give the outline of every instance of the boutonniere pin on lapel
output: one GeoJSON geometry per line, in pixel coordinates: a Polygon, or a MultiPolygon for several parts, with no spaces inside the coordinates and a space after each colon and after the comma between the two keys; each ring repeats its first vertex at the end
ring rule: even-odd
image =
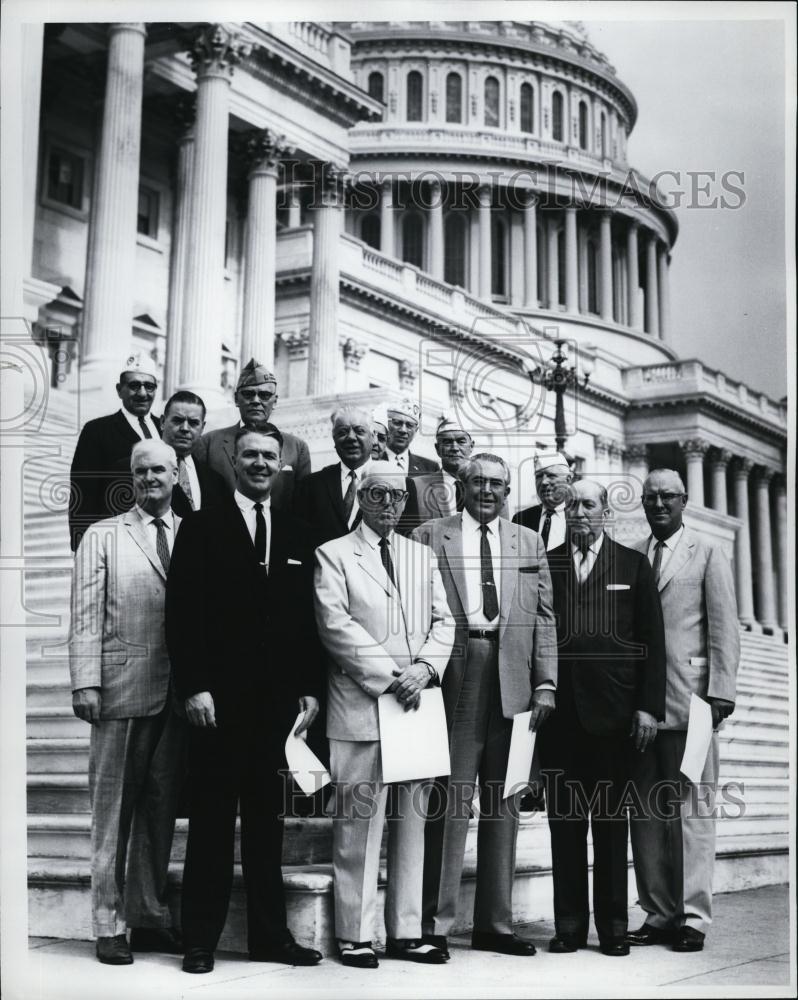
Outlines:
{"type": "Polygon", "coordinates": [[[605,588],[609,591],[624,591],[630,589],[630,585],[622,584],[607,584],[605,588]]]}

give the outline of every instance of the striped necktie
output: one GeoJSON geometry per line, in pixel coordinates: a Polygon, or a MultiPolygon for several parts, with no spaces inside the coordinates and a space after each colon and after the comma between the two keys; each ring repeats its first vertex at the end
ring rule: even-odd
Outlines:
{"type": "Polygon", "coordinates": [[[165,573],[168,575],[170,563],[170,556],[166,534],[165,522],[162,518],[158,517],[151,522],[157,527],[156,550],[163,567],[165,573]]]}

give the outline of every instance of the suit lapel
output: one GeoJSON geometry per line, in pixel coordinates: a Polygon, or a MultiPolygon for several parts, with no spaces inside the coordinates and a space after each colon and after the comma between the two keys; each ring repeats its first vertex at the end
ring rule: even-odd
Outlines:
{"type": "Polygon", "coordinates": [[[128,512],[123,516],[125,525],[134,541],[150,562],[160,577],[165,581],[166,575],[163,566],[144,524],[135,509],[128,512]]]}
{"type": "Polygon", "coordinates": [[[591,572],[588,577],[586,583],[587,585],[598,586],[603,578],[614,565],[614,553],[612,549],[612,543],[609,537],[605,534],[602,545],[591,572]]]}
{"type": "Polygon", "coordinates": [[[113,416],[115,423],[115,430],[127,443],[134,444],[141,440],[139,436],[127,420],[121,411],[117,411],[113,416]]]}
{"type": "Polygon", "coordinates": [[[348,530],[348,525],[346,520],[342,494],[340,484],[340,465],[333,465],[324,470],[326,474],[324,480],[329,497],[333,508],[344,531],[348,530]]]}
{"type": "Polygon", "coordinates": [[[689,537],[685,528],[681,539],[675,550],[671,555],[665,567],[660,574],[660,578],[657,589],[661,592],[674,576],[679,573],[686,564],[692,558],[694,549],[694,541],[689,537]]]}
{"type": "Polygon", "coordinates": [[[444,531],[444,540],[442,548],[445,554],[452,578],[459,596],[462,608],[466,610],[468,606],[465,570],[463,563],[462,516],[458,516],[444,531]]]}
{"type": "Polygon", "coordinates": [[[222,435],[222,447],[232,467],[234,468],[234,462],[233,462],[235,438],[238,429],[238,425],[225,428],[222,435]]]}
{"type": "Polygon", "coordinates": [[[517,526],[499,517],[494,523],[499,525],[499,530],[501,557],[501,593],[499,622],[501,627],[506,627],[509,620],[512,603],[517,583],[519,558],[517,526]]]}
{"type": "Polygon", "coordinates": [[[391,597],[396,593],[391,585],[383,566],[379,553],[374,551],[365,539],[359,527],[351,532],[354,540],[354,555],[362,570],[391,597]]]}

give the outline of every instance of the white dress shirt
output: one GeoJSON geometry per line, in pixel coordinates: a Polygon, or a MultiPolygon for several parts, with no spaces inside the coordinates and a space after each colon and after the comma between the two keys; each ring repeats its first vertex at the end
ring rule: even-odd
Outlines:
{"type": "MultiPolygon", "coordinates": [[[[145,436],[142,431],[138,416],[128,411],[126,408],[122,407],[120,411],[136,434],[141,440],[145,440],[145,436]]],[[[153,420],[152,416],[149,412],[143,419],[150,430],[153,440],[160,440],[161,436],[159,431],[153,420]]]]}
{"type": "Polygon", "coordinates": [[[584,582],[588,578],[594,567],[597,558],[602,547],[605,532],[601,532],[596,539],[595,538],[586,551],[586,558],[583,564],[583,550],[576,545],[572,543],[572,554],[576,575],[580,582],[584,582]]]}
{"type": "MultiPolygon", "coordinates": [[[[481,563],[481,524],[464,509],[462,515],[463,564],[466,584],[467,606],[465,610],[470,624],[476,628],[498,628],[499,616],[490,621],[485,617],[483,610],[481,563]]],[[[487,523],[487,537],[491,555],[497,602],[497,606],[501,607],[501,544],[499,534],[499,517],[487,523]]]]}
{"type": "Polygon", "coordinates": [[[198,510],[201,508],[201,490],[195,464],[192,456],[189,453],[183,460],[188,477],[192,496],[193,509],[198,510]]]}
{"type": "Polygon", "coordinates": [[[354,471],[355,475],[355,493],[353,507],[348,522],[348,526],[350,530],[357,516],[359,509],[359,504],[357,494],[357,490],[360,488],[362,481],[368,470],[370,465],[370,459],[365,464],[351,471],[343,462],[339,463],[340,470],[341,490],[342,500],[346,495],[350,482],[350,472],[354,471]]]}
{"type": "MultiPolygon", "coordinates": [[[[684,530],[684,525],[682,525],[671,536],[663,541],[661,552],[660,576],[664,571],[674,552],[678,546],[683,536],[684,530]]],[[[655,556],[656,545],[658,540],[652,535],[648,549],[648,555],[649,561],[653,567],[655,556]]]]}
{"type": "MultiPolygon", "coordinates": [[[[566,535],[565,502],[554,509],[551,517],[549,533],[546,549],[548,552],[561,545],[565,542],[566,535]]],[[[544,520],[547,508],[543,505],[541,511],[541,515],[537,533],[542,533],[544,520]]]]}
{"type": "Polygon", "coordinates": [[[386,448],[388,459],[391,463],[395,464],[406,474],[408,473],[409,465],[409,449],[399,454],[395,453],[390,448],[386,448]]]}
{"type": "MultiPolygon", "coordinates": [[[[256,527],[256,519],[255,502],[236,490],[234,494],[234,498],[243,518],[254,546],[256,527]]],[[[263,514],[266,526],[266,567],[267,573],[269,568],[272,534],[270,503],[270,497],[263,501],[263,514]]]]}
{"type": "MultiPolygon", "coordinates": [[[[154,524],[155,516],[150,514],[137,504],[135,510],[146,529],[151,541],[154,550],[157,551],[157,543],[158,527],[154,524]]],[[[164,524],[167,544],[170,555],[173,549],[175,537],[174,518],[171,507],[160,517],[164,524]]]]}

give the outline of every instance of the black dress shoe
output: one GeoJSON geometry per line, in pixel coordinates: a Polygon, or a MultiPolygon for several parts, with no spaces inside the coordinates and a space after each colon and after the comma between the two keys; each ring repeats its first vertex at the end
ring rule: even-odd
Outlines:
{"type": "Polygon", "coordinates": [[[600,942],[600,950],[602,954],[612,957],[622,957],[630,955],[630,947],[623,936],[622,937],[608,938],[600,942]]]}
{"type": "Polygon", "coordinates": [[[658,928],[645,923],[641,927],[634,931],[627,932],[625,940],[630,944],[645,946],[649,945],[668,944],[672,943],[674,939],[674,933],[672,929],[668,928],[658,928]]]}
{"type": "Polygon", "coordinates": [[[442,964],[446,963],[446,958],[440,950],[432,944],[419,939],[396,939],[388,938],[386,944],[386,953],[389,957],[417,962],[425,964],[442,964]]]}
{"type": "Polygon", "coordinates": [[[322,961],[322,954],[318,951],[301,945],[292,939],[280,943],[271,945],[267,948],[257,949],[249,953],[249,960],[256,962],[273,962],[296,966],[313,966],[322,961]]]}
{"type": "Polygon", "coordinates": [[[676,933],[673,945],[672,950],[678,952],[694,952],[703,951],[705,936],[702,932],[686,925],[678,929],[676,933]]]}
{"type": "Polygon", "coordinates": [[[167,954],[183,954],[184,949],[181,934],[174,928],[132,928],[130,936],[130,950],[134,952],[157,952],[167,954]]]}
{"type": "Polygon", "coordinates": [[[106,936],[98,937],[96,943],[96,957],[102,964],[117,965],[128,965],[133,963],[133,958],[129,948],[125,933],[114,936],[106,936]]]}
{"type": "Polygon", "coordinates": [[[519,956],[534,956],[536,952],[535,945],[530,941],[525,940],[514,934],[499,934],[474,930],[472,934],[472,948],[478,950],[494,951],[503,954],[519,956]]]}
{"type": "Polygon", "coordinates": [[[338,941],[338,947],[339,957],[342,965],[356,968],[367,969],[377,968],[379,964],[377,956],[370,942],[356,942],[338,941]]]}
{"type": "Polygon", "coordinates": [[[448,942],[446,936],[442,935],[428,934],[422,934],[422,942],[432,945],[439,950],[447,962],[450,958],[450,955],[448,947],[448,942]]]}
{"type": "Polygon", "coordinates": [[[576,934],[566,932],[562,932],[555,935],[549,942],[548,949],[550,953],[559,954],[573,953],[586,946],[586,939],[576,934]]]}
{"type": "Polygon", "coordinates": [[[212,951],[199,947],[191,947],[186,950],[183,961],[182,968],[184,972],[196,974],[210,973],[214,967],[214,956],[212,951]]]}

